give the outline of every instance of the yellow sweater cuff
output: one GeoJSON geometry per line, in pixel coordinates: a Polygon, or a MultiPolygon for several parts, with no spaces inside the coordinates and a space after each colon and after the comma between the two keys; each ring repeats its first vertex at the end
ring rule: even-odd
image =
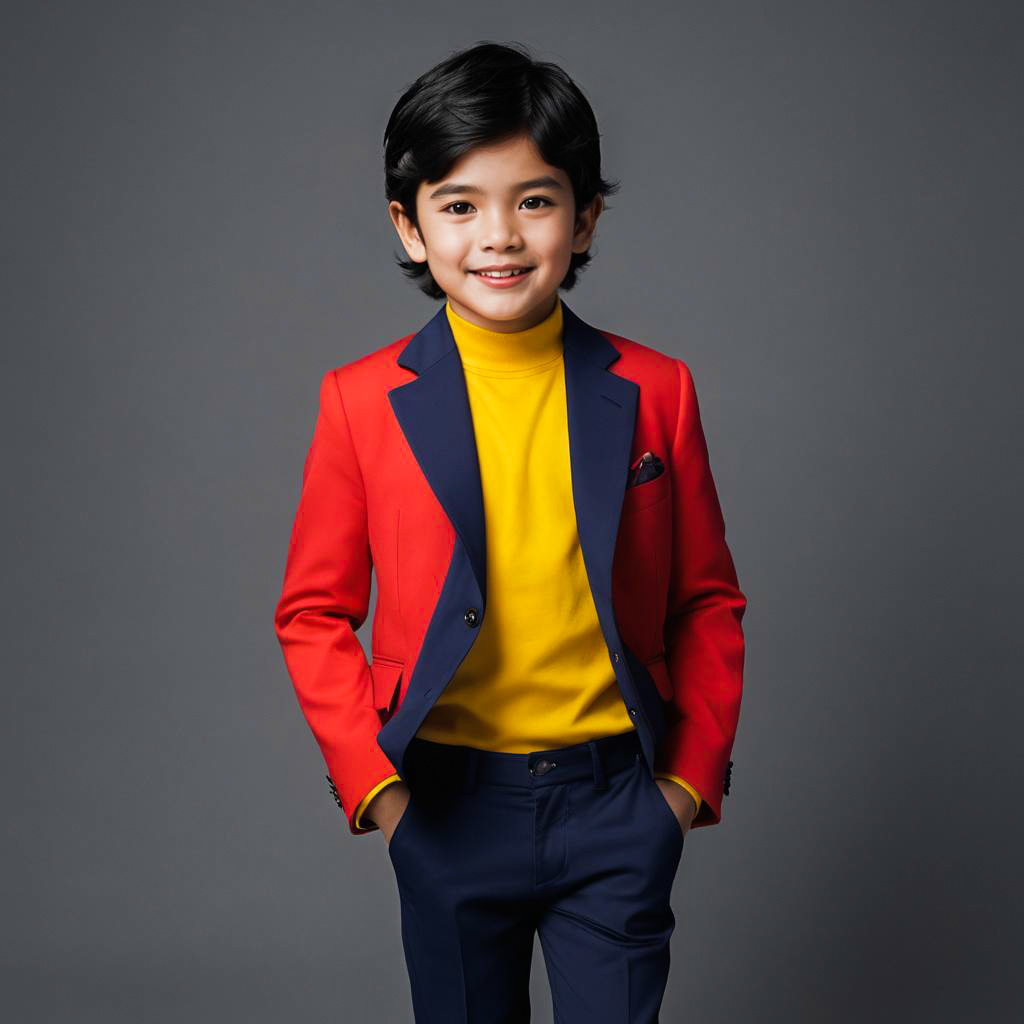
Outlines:
{"type": "Polygon", "coordinates": [[[380,782],[372,788],[360,802],[357,808],[354,818],[354,823],[357,829],[363,828],[370,829],[378,826],[361,823],[361,817],[368,805],[376,795],[380,791],[392,782],[399,781],[401,777],[397,774],[393,774],[380,782]]]}
{"type": "Polygon", "coordinates": [[[698,792],[687,782],[678,776],[664,772],[656,772],[654,777],[667,779],[675,782],[687,790],[693,798],[696,804],[695,816],[698,810],[699,811],[702,799],[698,792]]]}

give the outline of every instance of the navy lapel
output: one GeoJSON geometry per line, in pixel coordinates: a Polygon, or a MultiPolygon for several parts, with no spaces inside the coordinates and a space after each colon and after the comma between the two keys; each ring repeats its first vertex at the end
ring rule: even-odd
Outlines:
{"type": "Polygon", "coordinates": [[[414,335],[398,356],[398,364],[417,373],[416,378],[389,391],[388,396],[402,431],[429,484],[465,548],[482,597],[486,601],[486,542],[482,486],[474,431],[462,363],[443,304],[433,318],[414,335]]]}
{"type": "Polygon", "coordinates": [[[579,537],[588,577],[605,636],[612,648],[620,641],[612,615],[612,565],[633,442],[639,389],[637,384],[606,369],[620,357],[617,349],[600,332],[581,319],[563,302],[565,380],[573,498],[579,537]]]}
{"type": "MultiPolygon", "coordinates": [[[[617,641],[617,631],[604,615],[610,613],[612,562],[628,471],[636,414],[638,385],[607,370],[620,356],[615,346],[562,302],[564,367],[573,498],[584,561],[607,639],[617,641]]],[[[398,364],[416,373],[416,378],[387,392],[403,433],[428,482],[462,542],[481,592],[486,601],[486,544],[484,507],[477,449],[462,364],[444,305],[406,345],[398,356],[398,364]]]]}

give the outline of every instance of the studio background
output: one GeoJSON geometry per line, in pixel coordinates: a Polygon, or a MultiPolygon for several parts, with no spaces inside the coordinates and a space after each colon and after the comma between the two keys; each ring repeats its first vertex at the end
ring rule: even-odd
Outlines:
{"type": "MultiPolygon", "coordinates": [[[[389,110],[412,79],[449,53],[484,39],[519,43],[565,67],[591,99],[601,126],[605,174],[623,182],[598,224],[593,263],[565,299],[586,321],[683,358],[693,372],[730,545],[747,600],[745,693],[722,824],[690,833],[672,896],[677,922],[662,1020],[711,1022],[1019,1021],[1021,817],[1022,327],[1021,303],[1022,19],[1015,4],[922,3],[374,5],[250,3],[8,3],[1,40],[5,524],[2,911],[3,1016],[13,1022],[411,1021],[395,885],[382,834],[349,836],[286,672],[272,624],[322,373],[420,328],[439,307],[402,278],[383,192],[381,141],[389,110]]],[[[552,1020],[539,942],[532,977],[536,1021],[552,1020]]]]}

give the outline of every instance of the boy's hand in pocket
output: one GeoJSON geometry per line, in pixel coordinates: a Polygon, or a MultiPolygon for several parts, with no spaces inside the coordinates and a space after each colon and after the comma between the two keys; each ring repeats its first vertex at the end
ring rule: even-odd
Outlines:
{"type": "Polygon", "coordinates": [[[369,819],[375,823],[385,835],[386,842],[390,843],[392,833],[404,813],[411,795],[410,791],[406,783],[399,780],[388,785],[376,795],[366,808],[363,815],[364,820],[369,819]]]}
{"type": "Polygon", "coordinates": [[[683,787],[669,779],[656,778],[655,780],[677,818],[684,835],[688,830],[697,810],[697,806],[691,794],[683,787]]]}

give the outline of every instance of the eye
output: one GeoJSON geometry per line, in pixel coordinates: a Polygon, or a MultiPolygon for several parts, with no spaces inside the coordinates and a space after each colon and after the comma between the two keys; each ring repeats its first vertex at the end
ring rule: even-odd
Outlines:
{"type": "MultiPolygon", "coordinates": [[[[457,216],[463,216],[460,212],[456,211],[455,207],[467,207],[472,208],[472,204],[467,201],[455,201],[441,208],[441,212],[450,212],[457,216]]],[[[523,200],[523,204],[528,203],[536,202],[553,207],[554,203],[545,197],[539,196],[532,196],[523,200]]],[[[535,210],[543,207],[532,206],[527,209],[535,210]]]]}

